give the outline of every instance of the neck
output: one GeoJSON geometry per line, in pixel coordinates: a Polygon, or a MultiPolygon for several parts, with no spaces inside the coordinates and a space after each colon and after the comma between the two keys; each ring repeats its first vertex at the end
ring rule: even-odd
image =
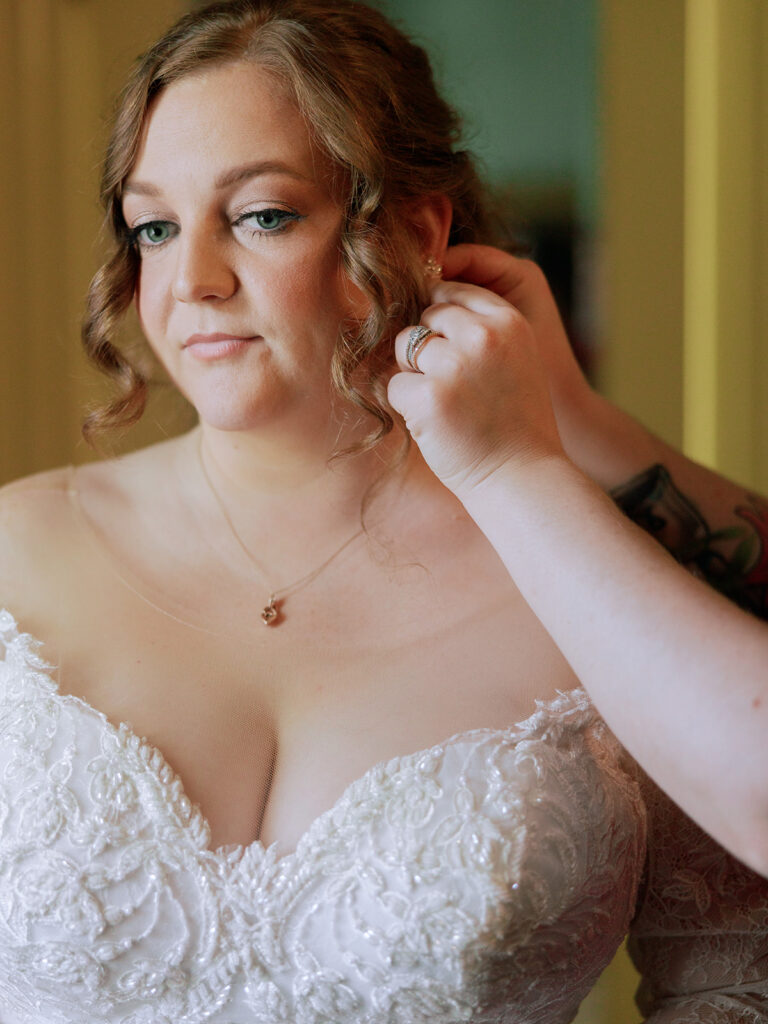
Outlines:
{"type": "Polygon", "coordinates": [[[359,439],[364,431],[343,431],[293,439],[282,436],[279,446],[261,433],[220,431],[203,424],[187,436],[189,462],[202,459],[205,473],[199,465],[190,465],[188,481],[197,480],[199,499],[196,503],[214,531],[222,530],[225,545],[230,530],[216,505],[221,502],[241,543],[282,578],[300,570],[359,530],[364,500],[371,503],[366,508],[365,526],[371,526],[389,515],[397,500],[405,481],[430,474],[415,444],[398,468],[389,470],[403,444],[403,435],[397,428],[372,451],[330,461],[333,452],[359,439]],[[215,495],[205,494],[211,487],[215,495]]]}

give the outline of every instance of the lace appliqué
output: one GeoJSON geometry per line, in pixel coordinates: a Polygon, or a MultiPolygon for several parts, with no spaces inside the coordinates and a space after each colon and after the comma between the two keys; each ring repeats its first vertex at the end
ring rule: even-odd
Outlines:
{"type": "Polygon", "coordinates": [[[768,1024],[768,881],[732,857],[681,811],[637,765],[636,770],[648,811],[648,863],[643,902],[631,930],[629,952],[644,977],[637,995],[638,1004],[652,1024],[768,1024]]]}
{"type": "Polygon", "coordinates": [[[0,663],[0,1014],[12,1024],[431,1024],[568,1022],[621,940],[631,918],[644,855],[644,813],[637,785],[623,769],[621,749],[580,688],[543,705],[525,722],[505,730],[480,729],[457,735],[432,748],[376,765],[347,788],[335,805],[312,823],[293,853],[278,857],[275,844],[209,850],[209,827],[158,750],[76,698],[60,695],[31,638],[18,632],[11,616],[0,612],[0,636],[6,659],[0,663]]]}

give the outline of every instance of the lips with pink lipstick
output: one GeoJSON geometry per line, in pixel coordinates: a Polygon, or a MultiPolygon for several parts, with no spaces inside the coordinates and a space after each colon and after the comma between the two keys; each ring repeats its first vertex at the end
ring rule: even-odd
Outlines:
{"type": "Polygon", "coordinates": [[[190,336],[184,343],[182,348],[190,353],[193,357],[205,361],[220,359],[239,354],[254,342],[260,340],[260,336],[244,336],[222,333],[198,333],[190,336]]]}

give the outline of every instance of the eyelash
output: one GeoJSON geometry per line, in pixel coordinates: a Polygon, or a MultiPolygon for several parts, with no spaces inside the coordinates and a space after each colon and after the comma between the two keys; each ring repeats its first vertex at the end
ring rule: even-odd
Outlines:
{"type": "MultiPolygon", "coordinates": [[[[265,237],[283,233],[292,223],[303,219],[302,215],[292,211],[279,208],[267,208],[261,210],[249,211],[238,216],[232,223],[233,227],[244,227],[252,237],[259,236],[265,237]],[[248,221],[264,215],[279,215],[280,223],[278,227],[271,229],[250,227],[248,221]]],[[[142,250],[155,250],[161,248],[165,243],[178,234],[178,226],[170,221],[158,220],[144,222],[129,229],[129,242],[142,250]],[[156,228],[160,226],[165,226],[173,229],[171,234],[166,238],[158,242],[153,243],[146,240],[145,232],[151,228],[156,228]]]]}

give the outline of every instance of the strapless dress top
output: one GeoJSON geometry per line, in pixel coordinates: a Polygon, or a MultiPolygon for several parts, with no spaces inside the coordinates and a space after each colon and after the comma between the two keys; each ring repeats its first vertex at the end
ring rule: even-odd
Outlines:
{"type": "Polygon", "coordinates": [[[307,829],[294,852],[278,856],[275,843],[211,849],[209,826],[158,749],[78,698],[61,694],[33,639],[19,631],[9,612],[0,614],[0,1024],[501,1024],[562,1024],[573,1019],[579,1004],[617,949],[633,914],[645,856],[645,809],[637,780],[624,764],[625,753],[580,687],[539,705],[529,719],[504,729],[472,729],[430,748],[374,765],[307,829]]]}

